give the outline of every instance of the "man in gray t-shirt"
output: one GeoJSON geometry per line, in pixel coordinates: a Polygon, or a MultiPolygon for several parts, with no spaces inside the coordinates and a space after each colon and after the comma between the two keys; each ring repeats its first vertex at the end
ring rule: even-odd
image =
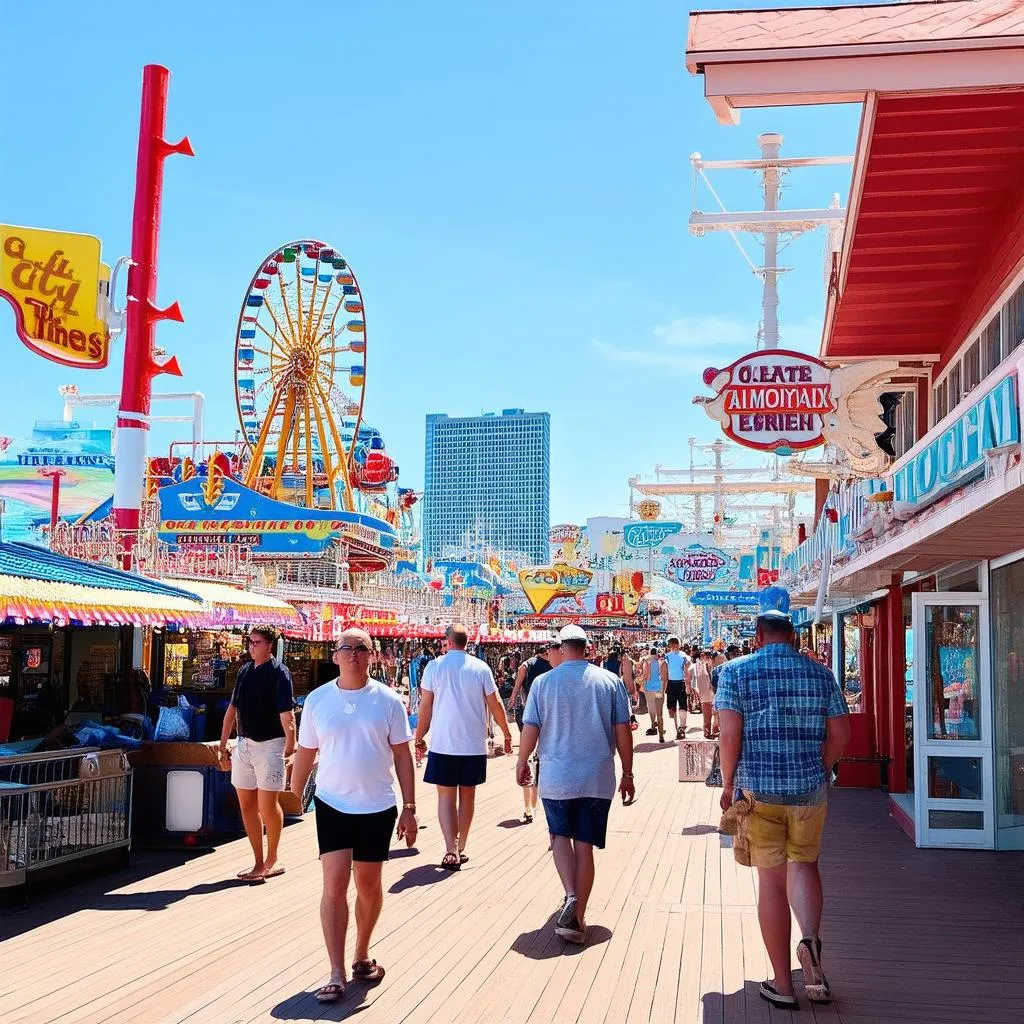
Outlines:
{"type": "Polygon", "coordinates": [[[604,848],[608,814],[615,791],[614,751],[618,751],[623,769],[619,790],[625,803],[631,802],[634,794],[632,767],[633,747],[629,700],[622,679],[586,662],[587,636],[580,626],[569,625],[559,633],[562,664],[534,681],[524,714],[516,776],[521,786],[530,784],[529,758],[537,747],[541,766],[539,787],[552,840],[553,858],[566,895],[556,920],[556,934],[568,941],[584,944],[586,935],[585,912],[594,879],[594,847],[604,848]]]}

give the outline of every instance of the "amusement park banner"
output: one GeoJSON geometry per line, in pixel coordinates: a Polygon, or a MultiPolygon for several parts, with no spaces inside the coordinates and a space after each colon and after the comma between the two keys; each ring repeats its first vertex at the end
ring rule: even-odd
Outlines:
{"type": "Polygon", "coordinates": [[[107,365],[109,350],[109,330],[104,314],[109,298],[110,268],[101,262],[101,244],[98,238],[82,234],[0,225],[0,297],[6,299],[14,311],[16,332],[25,345],[48,360],[82,369],[99,369],[107,365]]]}
{"type": "Polygon", "coordinates": [[[683,586],[705,586],[726,581],[730,577],[737,577],[739,561],[724,550],[699,544],[692,544],[678,554],[671,557],[668,563],[668,577],[683,586]]]}
{"type": "MultiPolygon", "coordinates": [[[[182,482],[161,487],[157,492],[160,510],[160,540],[176,545],[235,543],[251,546],[255,556],[313,557],[323,554],[330,544],[345,534],[351,539],[353,535],[385,554],[395,546],[395,530],[390,524],[370,516],[338,510],[306,509],[271,499],[243,485],[226,473],[213,478],[198,475],[182,482]]],[[[362,571],[371,571],[363,564],[362,571]]]]}

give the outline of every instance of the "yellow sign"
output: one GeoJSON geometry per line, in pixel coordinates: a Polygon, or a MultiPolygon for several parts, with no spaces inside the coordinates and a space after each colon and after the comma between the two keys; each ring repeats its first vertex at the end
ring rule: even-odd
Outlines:
{"type": "Polygon", "coordinates": [[[519,577],[520,583],[535,613],[540,614],[559,597],[572,597],[585,592],[589,587],[594,574],[589,570],[562,563],[557,563],[552,566],[520,570],[519,577]]]}
{"type": "Polygon", "coordinates": [[[101,244],[99,239],[88,235],[0,225],[0,296],[8,300],[15,312],[17,334],[28,347],[45,358],[66,365],[86,369],[98,369],[107,365],[109,350],[109,330],[101,314],[100,297],[109,291],[110,269],[101,262],[101,244]]]}

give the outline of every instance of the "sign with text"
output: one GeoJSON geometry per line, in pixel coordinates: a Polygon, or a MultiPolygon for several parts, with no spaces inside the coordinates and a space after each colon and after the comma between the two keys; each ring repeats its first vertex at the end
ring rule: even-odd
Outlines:
{"type": "Polygon", "coordinates": [[[756,582],[758,587],[766,587],[777,582],[779,578],[780,573],[778,569],[764,569],[758,568],[756,571],[756,582]]]}
{"type": "Polygon", "coordinates": [[[540,614],[559,598],[566,597],[578,599],[589,587],[594,574],[590,570],[573,566],[563,563],[557,563],[551,566],[537,567],[520,571],[519,580],[525,594],[535,613],[540,614]]]}
{"type": "Polygon", "coordinates": [[[724,369],[708,368],[704,374],[704,383],[717,393],[714,398],[696,397],[693,402],[702,405],[709,417],[721,422],[725,435],[744,447],[784,454],[816,447],[824,443],[824,418],[834,411],[830,369],[813,357],[789,350],[775,349],[749,353],[724,369]]]}
{"type": "Polygon", "coordinates": [[[709,607],[735,605],[740,606],[758,607],[760,599],[759,593],[755,592],[725,591],[697,591],[689,597],[690,604],[699,607],[709,607]]]}
{"type": "Polygon", "coordinates": [[[550,544],[577,544],[581,535],[581,528],[574,524],[559,524],[550,528],[548,536],[550,544]]]}
{"type": "Polygon", "coordinates": [[[671,579],[684,586],[706,585],[724,579],[736,564],[736,560],[720,549],[693,545],[668,561],[668,574],[671,579]]]}
{"type": "Polygon", "coordinates": [[[639,521],[637,522],[628,522],[623,525],[623,542],[627,548],[642,549],[651,549],[656,548],[669,537],[679,533],[682,529],[682,523],[665,521],[639,521]]]}
{"type": "Polygon", "coordinates": [[[99,239],[88,235],[0,225],[0,296],[8,301],[15,313],[17,334],[26,346],[51,361],[83,369],[99,369],[107,365],[109,350],[109,331],[101,312],[101,291],[109,287],[110,269],[101,262],[101,244],[99,239]]]}
{"type": "Polygon", "coordinates": [[[985,451],[1020,441],[1021,437],[1016,377],[1011,375],[1004,378],[964,413],[936,436],[927,438],[915,448],[920,448],[892,474],[892,489],[895,501],[926,506],[985,471],[985,451]]]}

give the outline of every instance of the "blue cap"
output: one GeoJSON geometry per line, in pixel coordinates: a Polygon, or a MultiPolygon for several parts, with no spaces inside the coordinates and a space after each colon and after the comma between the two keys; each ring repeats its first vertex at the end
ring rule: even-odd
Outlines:
{"type": "Polygon", "coordinates": [[[790,602],[790,595],[785,588],[777,586],[769,586],[760,594],[758,617],[780,620],[789,620],[790,602]]]}

